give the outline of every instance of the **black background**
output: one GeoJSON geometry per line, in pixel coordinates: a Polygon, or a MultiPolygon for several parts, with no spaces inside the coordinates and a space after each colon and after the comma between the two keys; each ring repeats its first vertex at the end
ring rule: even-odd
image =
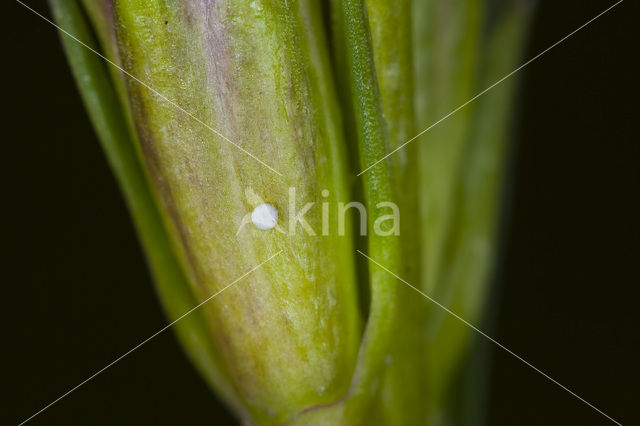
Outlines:
{"type": "MultiPolygon", "coordinates": [[[[510,220],[503,265],[497,329],[493,333],[498,340],[623,424],[640,424],[638,404],[640,373],[638,286],[640,195],[637,68],[638,4],[628,0],[526,68],[521,75],[519,141],[510,220]]],[[[3,360],[3,386],[12,398],[2,400],[14,425],[62,394],[166,324],[126,210],[82,106],[53,27],[16,3],[2,25],[10,30],[2,46],[10,59],[3,64],[5,101],[2,166],[3,222],[6,237],[3,276],[4,327],[16,336],[3,348],[18,361],[3,360]]],[[[31,424],[233,424],[233,419],[208,391],[168,331],[35,418],[31,424]]],[[[489,425],[609,424],[604,417],[503,351],[493,350],[489,414],[489,425]]],[[[612,1],[541,1],[526,56],[530,58],[606,8],[612,1]]],[[[48,15],[44,1],[31,1],[31,5],[48,15]]]]}

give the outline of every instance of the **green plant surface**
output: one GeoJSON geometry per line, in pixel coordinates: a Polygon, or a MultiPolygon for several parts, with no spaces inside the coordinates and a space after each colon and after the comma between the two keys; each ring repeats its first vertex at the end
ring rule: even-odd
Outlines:
{"type": "MultiPolygon", "coordinates": [[[[236,236],[240,218],[254,207],[244,196],[248,187],[283,212],[291,201],[289,188],[293,188],[300,200],[318,200],[321,189],[328,189],[334,203],[346,198],[339,178],[341,164],[331,163],[331,145],[341,141],[328,139],[330,132],[321,113],[323,95],[319,91],[321,70],[312,68],[308,43],[297,8],[277,2],[262,4],[235,3],[223,8],[207,2],[198,3],[116,2],[116,32],[123,47],[123,64],[133,75],[142,76],[149,85],[284,175],[280,178],[268,172],[251,157],[176,110],[174,106],[134,84],[129,84],[130,99],[147,167],[190,280],[199,298],[204,298],[280,249],[284,253],[248,278],[244,284],[227,292],[223,301],[204,306],[216,347],[233,384],[257,422],[278,422],[315,403],[332,402],[345,392],[357,353],[358,327],[349,239],[310,237],[299,227],[294,235],[261,232],[251,227],[236,236]]],[[[314,209],[307,216],[310,227],[319,230],[320,213],[314,209]]]]}
{"type": "MultiPolygon", "coordinates": [[[[470,323],[480,325],[493,277],[504,186],[513,97],[518,80],[509,80],[476,101],[460,156],[461,165],[456,175],[452,195],[452,207],[448,236],[442,252],[434,298],[470,323]]],[[[431,424],[449,424],[447,409],[451,406],[452,386],[467,356],[473,356],[469,350],[474,331],[447,312],[438,309],[429,319],[428,338],[428,378],[430,384],[431,424]]],[[[520,58],[533,6],[528,2],[516,2],[492,20],[490,25],[485,24],[483,44],[473,91],[478,93],[487,88],[516,67],[520,58]]]]}
{"type": "MultiPolygon", "coordinates": [[[[118,181],[149,263],[159,295],[171,320],[175,320],[193,308],[198,303],[188,285],[187,280],[176,258],[152,194],[144,171],[140,163],[110,76],[102,59],[66,34],[61,34],[61,39],[84,103],[115,177],[118,181]]],[[[176,332],[183,346],[201,373],[216,389],[225,401],[242,415],[243,408],[233,390],[227,385],[215,363],[216,353],[208,336],[208,327],[202,312],[193,312],[175,325],[176,332]]],[[[63,0],[51,0],[50,4],[57,23],[64,30],[93,49],[97,48],[82,11],[75,2],[63,0]]]]}
{"type": "Polygon", "coordinates": [[[203,377],[244,424],[337,425],[456,425],[465,419],[459,382],[471,355],[472,329],[403,284],[393,273],[475,325],[484,317],[495,262],[515,81],[511,80],[463,108],[449,114],[517,65],[530,20],[531,2],[517,1],[504,5],[491,1],[276,0],[226,1],[202,0],[49,0],[56,22],[74,38],[60,35],[85,106],[129,208],[161,300],[180,341],[203,377]],[[266,201],[279,211],[278,227],[265,231],[252,226],[246,215],[266,201]],[[352,210],[343,233],[335,226],[342,220],[338,205],[362,201],[367,213],[366,235],[360,235],[359,215],[352,210]],[[379,221],[394,202],[401,214],[397,233],[392,221],[379,221]],[[298,217],[307,202],[312,206],[298,217]]]}
{"type": "MultiPolygon", "coordinates": [[[[405,0],[394,2],[366,0],[366,6],[371,34],[373,55],[387,137],[386,154],[393,153],[385,161],[389,164],[392,187],[401,212],[400,235],[401,264],[394,272],[409,282],[419,284],[421,251],[419,236],[420,222],[418,199],[418,144],[403,145],[415,135],[414,86],[413,50],[411,28],[411,1],[405,0]]],[[[427,301],[416,297],[414,292],[396,279],[394,285],[399,286],[398,301],[398,322],[401,326],[395,336],[382,382],[378,416],[381,424],[421,424],[425,419],[425,358],[424,331],[428,308],[427,301]]],[[[367,170],[361,177],[366,178],[367,170]]]]}

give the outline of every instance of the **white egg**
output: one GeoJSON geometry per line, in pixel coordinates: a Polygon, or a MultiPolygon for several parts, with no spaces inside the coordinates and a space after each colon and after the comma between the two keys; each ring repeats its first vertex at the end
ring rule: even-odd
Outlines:
{"type": "Polygon", "coordinates": [[[258,229],[265,230],[269,230],[275,227],[277,223],[278,219],[278,212],[274,206],[268,203],[263,203],[255,207],[251,215],[252,222],[258,229]]]}

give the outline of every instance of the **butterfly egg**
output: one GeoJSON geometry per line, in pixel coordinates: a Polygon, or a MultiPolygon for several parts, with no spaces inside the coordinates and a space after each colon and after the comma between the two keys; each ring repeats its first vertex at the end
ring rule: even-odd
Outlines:
{"type": "Polygon", "coordinates": [[[273,228],[276,226],[278,218],[278,212],[275,207],[271,204],[267,203],[263,203],[254,208],[251,217],[252,223],[259,229],[264,230],[268,230],[273,228]]]}

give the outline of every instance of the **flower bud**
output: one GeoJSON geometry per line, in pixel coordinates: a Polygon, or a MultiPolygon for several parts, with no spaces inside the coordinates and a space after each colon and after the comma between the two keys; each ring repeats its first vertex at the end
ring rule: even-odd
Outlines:
{"type": "Polygon", "coordinates": [[[318,234],[322,227],[320,202],[348,201],[345,187],[343,141],[324,45],[317,42],[317,16],[310,16],[306,5],[286,2],[144,1],[122,0],[88,8],[108,53],[125,70],[119,74],[126,88],[123,99],[135,129],[136,146],[175,254],[198,303],[244,277],[201,308],[216,355],[215,365],[232,399],[241,401],[246,422],[278,423],[311,406],[334,402],[347,392],[356,359],[360,330],[350,234],[338,236],[334,220],[329,235],[311,235],[290,216],[291,192],[300,204],[313,203],[302,219],[318,234]],[[240,228],[243,217],[259,205],[247,195],[248,190],[277,210],[279,229],[264,230],[252,225],[240,228]]]}

